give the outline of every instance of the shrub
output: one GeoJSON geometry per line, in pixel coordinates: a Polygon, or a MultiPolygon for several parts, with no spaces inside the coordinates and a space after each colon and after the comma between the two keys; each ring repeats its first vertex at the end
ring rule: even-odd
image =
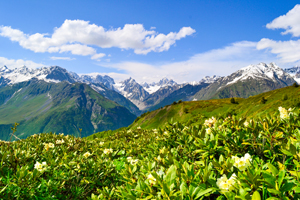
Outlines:
{"type": "Polygon", "coordinates": [[[188,109],[186,108],[184,108],[184,113],[188,113],[188,109]]]}
{"type": "Polygon", "coordinates": [[[284,94],[282,100],[284,100],[284,101],[288,99],[288,98],[287,94],[284,94]]]}
{"type": "Polygon", "coordinates": [[[296,87],[298,87],[299,86],[297,82],[294,82],[293,86],[296,87]]]}
{"type": "Polygon", "coordinates": [[[265,97],[262,97],[261,101],[259,101],[263,104],[265,104],[267,100],[266,101],[265,97]]]}
{"type": "Polygon", "coordinates": [[[234,104],[236,103],[234,98],[232,97],[230,101],[233,105],[234,104]]]}
{"type": "Polygon", "coordinates": [[[179,99],[178,104],[183,102],[181,101],[183,100],[180,100],[179,99]]]}

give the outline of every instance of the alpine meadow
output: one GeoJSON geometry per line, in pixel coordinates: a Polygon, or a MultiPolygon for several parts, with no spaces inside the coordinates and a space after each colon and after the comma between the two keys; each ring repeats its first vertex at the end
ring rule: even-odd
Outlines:
{"type": "Polygon", "coordinates": [[[101,1],[54,1],[0,1],[0,199],[65,200],[69,199],[108,200],[277,200],[300,199],[300,4],[296,1],[225,1],[147,1],[121,0],[101,1]]]}

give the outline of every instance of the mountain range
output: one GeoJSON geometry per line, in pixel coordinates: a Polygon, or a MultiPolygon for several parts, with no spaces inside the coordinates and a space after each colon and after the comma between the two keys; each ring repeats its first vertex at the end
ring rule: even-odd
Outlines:
{"type": "Polygon", "coordinates": [[[160,108],[180,100],[185,101],[190,101],[236,97],[246,98],[250,96],[291,85],[295,82],[300,82],[300,66],[283,70],[274,63],[267,64],[261,63],[245,67],[227,76],[207,76],[197,82],[184,83],[180,84],[171,79],[165,78],[156,83],[138,83],[132,78],[116,83],[113,78],[98,73],[84,74],[80,75],[57,66],[46,67],[34,69],[23,67],[12,69],[3,66],[0,70],[0,111],[2,115],[0,119],[0,128],[1,132],[0,139],[7,138],[10,128],[14,122],[20,122],[19,131],[21,138],[34,133],[51,131],[56,132],[63,132],[67,134],[79,134],[82,127],[82,135],[89,135],[97,131],[120,128],[133,122],[135,118],[144,112],[160,108]]]}

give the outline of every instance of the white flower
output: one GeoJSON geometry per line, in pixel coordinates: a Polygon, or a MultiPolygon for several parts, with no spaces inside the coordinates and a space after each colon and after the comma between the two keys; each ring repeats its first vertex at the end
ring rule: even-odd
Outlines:
{"type": "Polygon", "coordinates": [[[234,189],[234,186],[236,182],[236,176],[237,175],[233,174],[232,175],[228,180],[225,174],[224,173],[222,177],[217,179],[217,183],[216,183],[218,187],[222,190],[225,190],[230,191],[234,189]]]}
{"type": "Polygon", "coordinates": [[[132,166],[133,165],[137,164],[139,160],[137,159],[133,160],[133,158],[130,162],[132,166]]]}
{"type": "Polygon", "coordinates": [[[139,130],[142,128],[140,126],[136,128],[139,130]]]}
{"type": "Polygon", "coordinates": [[[63,144],[65,142],[62,138],[62,140],[58,140],[57,139],[56,144],[63,144]]]}
{"type": "Polygon", "coordinates": [[[251,163],[252,159],[250,155],[250,154],[247,153],[243,156],[245,157],[238,158],[240,157],[234,156],[232,158],[234,161],[234,166],[240,170],[241,171],[243,171],[250,166],[251,166],[251,163]]]}
{"type": "Polygon", "coordinates": [[[54,148],[54,144],[52,143],[44,143],[45,146],[44,147],[46,150],[47,152],[49,149],[50,148],[54,148]]]}
{"type": "Polygon", "coordinates": [[[160,170],[156,173],[160,176],[161,176],[165,175],[164,171],[160,170]]]}
{"type": "Polygon", "coordinates": [[[132,132],[130,128],[127,132],[127,133],[131,133],[132,132]]]}
{"type": "Polygon", "coordinates": [[[216,119],[213,117],[207,120],[205,120],[204,126],[208,127],[212,127],[216,122],[216,119]]]}
{"type": "Polygon", "coordinates": [[[207,128],[206,131],[207,134],[211,134],[212,132],[211,128],[207,128]]]}
{"type": "Polygon", "coordinates": [[[249,126],[249,122],[245,121],[244,124],[245,127],[248,127],[249,126]]]}
{"type": "Polygon", "coordinates": [[[47,165],[46,162],[41,162],[43,163],[36,162],[35,166],[33,167],[39,171],[43,171],[46,170],[47,165]]]}
{"type": "Polygon", "coordinates": [[[113,149],[104,149],[103,153],[104,151],[104,154],[108,154],[113,152],[113,149]]]}
{"type": "Polygon", "coordinates": [[[88,158],[91,154],[89,152],[87,152],[82,155],[86,158],[88,158]]]}
{"type": "Polygon", "coordinates": [[[155,184],[156,183],[156,179],[151,175],[153,174],[149,174],[147,177],[148,181],[149,179],[150,184],[155,184]]]}
{"type": "Polygon", "coordinates": [[[289,117],[288,109],[287,111],[285,108],[279,107],[278,109],[280,113],[280,118],[283,119],[288,119],[289,117]]]}
{"type": "Polygon", "coordinates": [[[100,142],[99,145],[102,146],[104,145],[104,142],[100,142]]]}

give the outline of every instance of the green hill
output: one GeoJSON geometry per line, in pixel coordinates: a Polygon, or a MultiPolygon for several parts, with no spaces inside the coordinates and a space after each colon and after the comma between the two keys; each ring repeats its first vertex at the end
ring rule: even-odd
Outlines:
{"type": "Polygon", "coordinates": [[[25,138],[30,135],[45,132],[55,132],[76,135],[80,134],[80,129],[82,129],[82,136],[87,136],[99,131],[112,130],[131,124],[136,117],[125,108],[112,101],[107,99],[85,84],[79,83],[70,84],[66,82],[54,83],[48,83],[43,81],[34,80],[4,87],[0,89],[0,139],[4,140],[8,140],[11,126],[16,122],[20,123],[17,129],[17,136],[21,138],[25,138]]]}
{"type": "MultiPolygon", "coordinates": [[[[280,106],[288,108],[293,107],[300,107],[300,87],[289,86],[284,88],[274,90],[244,99],[245,98],[234,98],[237,103],[235,104],[231,103],[231,98],[194,101],[175,103],[156,110],[154,111],[145,113],[136,119],[127,129],[135,129],[138,127],[145,129],[153,129],[166,126],[170,122],[178,122],[185,123],[188,125],[198,124],[202,119],[212,117],[224,118],[230,115],[235,115],[238,117],[253,118],[264,117],[268,114],[277,113],[279,105],[280,106]],[[264,104],[260,101],[263,97],[267,100],[264,104]],[[284,100],[285,95],[287,99],[284,100]]],[[[103,134],[110,134],[108,133],[100,133],[103,134]]]]}

